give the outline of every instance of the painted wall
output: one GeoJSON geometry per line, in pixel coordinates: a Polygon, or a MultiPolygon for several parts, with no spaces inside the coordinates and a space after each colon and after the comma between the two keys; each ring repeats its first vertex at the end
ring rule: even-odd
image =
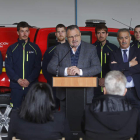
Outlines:
{"type": "MultiPolygon", "coordinates": [[[[58,23],[62,23],[66,25],[67,26],[73,24],[75,24],[75,0],[21,0],[0,0],[0,24],[10,24],[21,21],[26,21],[31,25],[33,25],[39,27],[53,27],[57,25],[58,23]]],[[[112,20],[112,18],[114,18],[126,24],[130,25],[130,21],[132,17],[132,27],[133,27],[138,24],[140,24],[140,19],[138,15],[139,15],[140,11],[140,0],[77,0],[78,2],[78,18],[77,20],[78,26],[85,26],[85,20],[88,19],[101,19],[106,20],[106,24],[109,27],[119,28],[126,27],[112,20]]]]}

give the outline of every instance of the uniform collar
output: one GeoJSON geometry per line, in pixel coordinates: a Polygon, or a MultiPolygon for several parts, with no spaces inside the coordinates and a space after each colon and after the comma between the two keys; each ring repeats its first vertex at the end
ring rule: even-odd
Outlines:
{"type": "MultiPolygon", "coordinates": [[[[96,40],[95,45],[99,45],[102,46],[101,43],[102,42],[97,41],[96,40]]],[[[107,39],[106,42],[104,46],[108,44],[109,42],[107,39]]]]}
{"type": "MultiPolygon", "coordinates": [[[[18,42],[21,44],[25,44],[25,40],[19,40],[19,39],[18,37],[18,42]]],[[[28,38],[28,42],[26,43],[30,42],[30,38],[28,38]]]]}

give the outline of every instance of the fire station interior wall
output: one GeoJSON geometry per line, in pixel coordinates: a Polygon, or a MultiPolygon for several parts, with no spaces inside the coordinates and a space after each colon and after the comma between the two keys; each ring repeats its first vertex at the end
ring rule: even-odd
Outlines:
{"type": "MultiPolygon", "coordinates": [[[[55,27],[58,23],[62,23],[66,25],[67,26],[73,24],[75,24],[75,0],[21,0],[0,0],[0,24],[10,24],[15,23],[21,21],[26,21],[31,25],[39,27],[55,27]]],[[[131,22],[132,27],[135,27],[135,25],[140,24],[140,20],[139,16],[140,10],[139,5],[140,7],[140,0],[77,0],[77,22],[78,26],[85,26],[85,20],[88,19],[101,19],[106,20],[107,26],[110,27],[117,28],[121,28],[125,27],[125,26],[112,20],[112,18],[114,18],[128,25],[130,25],[130,21],[132,17],[132,24],[131,22]]]]}

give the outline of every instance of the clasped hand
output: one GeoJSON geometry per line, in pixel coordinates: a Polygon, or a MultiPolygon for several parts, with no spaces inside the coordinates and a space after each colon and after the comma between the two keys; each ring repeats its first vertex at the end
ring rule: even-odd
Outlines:
{"type": "Polygon", "coordinates": [[[80,75],[80,69],[79,68],[75,66],[70,66],[72,67],[68,67],[67,72],[67,74],[71,76],[75,76],[76,74],[80,75]]]}

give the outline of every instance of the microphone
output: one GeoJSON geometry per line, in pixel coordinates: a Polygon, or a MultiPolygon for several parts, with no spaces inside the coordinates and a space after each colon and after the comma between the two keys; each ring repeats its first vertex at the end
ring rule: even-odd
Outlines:
{"type": "Polygon", "coordinates": [[[73,47],[71,49],[71,46],[69,50],[59,62],[56,69],[56,77],[58,77],[58,71],[60,64],[67,55],[71,50],[73,47]]]}

